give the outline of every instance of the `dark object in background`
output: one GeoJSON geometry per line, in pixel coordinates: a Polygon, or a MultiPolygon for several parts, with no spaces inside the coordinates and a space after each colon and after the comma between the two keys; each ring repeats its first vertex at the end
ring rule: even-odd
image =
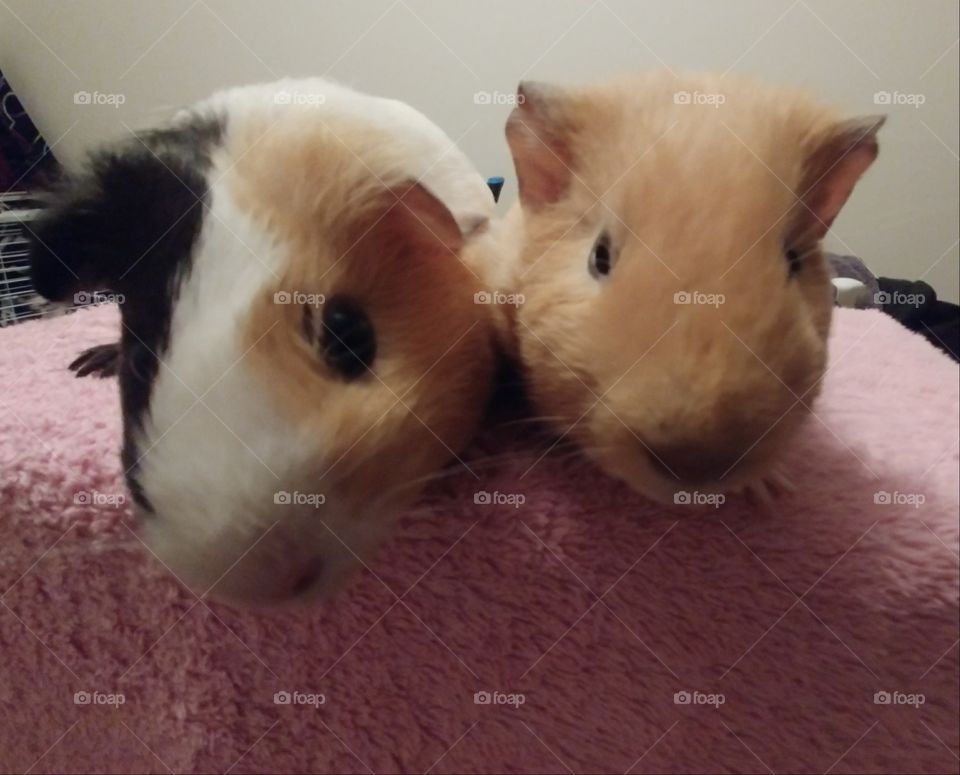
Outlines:
{"type": "Polygon", "coordinates": [[[924,336],[930,342],[960,362],[960,309],[958,305],[938,300],[934,288],[922,281],[910,281],[879,277],[878,281],[880,289],[879,300],[883,311],[896,319],[909,329],[924,336]]]}
{"type": "Polygon", "coordinates": [[[29,191],[46,185],[54,180],[59,173],[59,166],[45,141],[32,122],[1,71],[0,73],[0,191],[7,193],[15,191],[29,191]]]}
{"type": "Polygon", "coordinates": [[[877,279],[858,256],[842,255],[825,252],[824,254],[834,278],[851,278],[864,284],[865,288],[863,295],[863,308],[877,308],[881,305],[875,300],[880,290],[877,279]]]}
{"type": "Polygon", "coordinates": [[[934,289],[926,282],[874,277],[862,260],[854,256],[843,256],[825,253],[833,277],[853,278],[865,285],[863,308],[878,308],[897,320],[910,330],[922,335],[935,346],[960,361],[960,306],[938,300],[934,289]]]}
{"type": "Polygon", "coordinates": [[[498,202],[504,183],[504,178],[500,176],[495,176],[487,179],[487,184],[491,191],[495,202],[498,202]]]}
{"type": "Polygon", "coordinates": [[[0,327],[50,313],[52,307],[34,291],[29,273],[27,239],[33,221],[40,212],[41,205],[32,193],[53,183],[60,175],[60,167],[43,138],[32,122],[4,76],[0,72],[0,327]]]}

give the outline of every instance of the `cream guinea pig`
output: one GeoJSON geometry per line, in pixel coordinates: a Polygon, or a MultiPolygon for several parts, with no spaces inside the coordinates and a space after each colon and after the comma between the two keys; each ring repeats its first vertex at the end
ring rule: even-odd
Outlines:
{"type": "Polygon", "coordinates": [[[819,244],[858,181],[876,157],[880,117],[845,119],[803,95],[735,77],[649,73],[582,88],[523,83],[505,130],[518,176],[520,201],[505,221],[513,230],[503,283],[523,299],[512,318],[515,348],[537,413],[549,419],[562,436],[574,439],[600,467],[644,494],[663,502],[681,502],[683,491],[720,492],[748,488],[767,496],[767,485],[788,485],[775,463],[810,409],[824,374],[832,306],[830,276],[819,244]]]}

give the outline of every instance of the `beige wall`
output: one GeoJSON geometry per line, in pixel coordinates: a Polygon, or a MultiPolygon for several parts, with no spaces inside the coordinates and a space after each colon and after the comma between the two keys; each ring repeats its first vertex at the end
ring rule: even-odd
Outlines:
{"type": "Polygon", "coordinates": [[[485,174],[513,174],[501,132],[509,106],[476,104],[476,92],[511,94],[520,77],[547,80],[587,79],[630,69],[658,67],[746,71],[775,81],[805,85],[853,113],[888,112],[890,121],[883,131],[881,157],[836,225],[828,246],[862,256],[877,274],[929,280],[946,299],[958,298],[958,7],[955,0],[469,0],[156,0],[150,3],[127,0],[0,0],[0,64],[60,156],[75,161],[87,147],[160,119],[175,107],[223,86],[290,75],[327,74],[365,90],[401,98],[423,110],[459,141],[485,174]],[[925,104],[876,107],[873,96],[880,91],[922,95],[925,104]],[[123,105],[76,105],[73,96],[79,91],[124,95],[123,105]]]}

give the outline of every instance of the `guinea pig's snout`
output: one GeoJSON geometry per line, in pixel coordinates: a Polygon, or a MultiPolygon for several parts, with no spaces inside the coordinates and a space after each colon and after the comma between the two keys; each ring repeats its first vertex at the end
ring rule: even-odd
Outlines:
{"type": "Polygon", "coordinates": [[[745,454],[746,450],[731,444],[691,443],[678,443],[647,448],[651,464],[658,474],[669,480],[691,484],[695,484],[718,480],[728,474],[745,454]]]}
{"type": "Polygon", "coordinates": [[[255,558],[249,563],[242,561],[215,584],[210,591],[212,596],[235,604],[250,604],[257,605],[290,602],[311,597],[320,590],[326,581],[327,564],[322,556],[317,555],[305,559],[294,557],[285,558],[281,556],[255,558]]]}
{"type": "MultiPolygon", "coordinates": [[[[159,515],[144,526],[143,540],[153,555],[183,583],[197,594],[237,606],[268,606],[323,598],[342,586],[358,565],[357,559],[337,542],[324,542],[315,531],[280,523],[269,529],[213,534],[201,540],[173,529],[170,520],[159,515]]],[[[348,535],[344,540],[355,543],[348,535]]]]}
{"type": "Polygon", "coordinates": [[[293,582],[290,586],[289,590],[291,597],[297,597],[307,593],[314,588],[322,576],[324,567],[324,562],[320,556],[308,561],[293,578],[293,582]]]}

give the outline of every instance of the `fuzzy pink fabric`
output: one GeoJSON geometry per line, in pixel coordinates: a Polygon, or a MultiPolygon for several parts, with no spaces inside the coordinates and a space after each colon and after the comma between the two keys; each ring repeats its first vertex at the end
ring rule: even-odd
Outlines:
{"type": "Polygon", "coordinates": [[[0,331],[0,770],[43,772],[409,772],[567,772],[958,772],[958,366],[879,312],[839,311],[832,343],[832,366],[817,411],[788,460],[798,491],[766,515],[735,499],[703,514],[652,505],[573,456],[552,454],[532,465],[550,441],[510,425],[486,432],[470,454],[493,457],[479,482],[463,469],[438,484],[354,585],[331,602],[295,611],[243,612],[196,600],[144,552],[125,525],[126,509],[73,503],[78,491],[123,492],[118,457],[120,430],[115,380],[76,379],[64,368],[80,349],[115,337],[115,311],[103,308],[0,331]],[[477,505],[472,494],[479,489],[525,495],[523,507],[477,505]],[[120,707],[74,704],[76,691],[125,695],[120,707]],[[322,706],[274,704],[276,691],[325,695],[322,706]],[[478,690],[523,695],[523,704],[474,704],[478,690]],[[877,491],[923,495],[923,505],[874,503],[877,491]],[[674,694],[685,690],[719,704],[676,704],[674,694]],[[877,691],[888,691],[920,705],[874,703],[877,691]]]}

